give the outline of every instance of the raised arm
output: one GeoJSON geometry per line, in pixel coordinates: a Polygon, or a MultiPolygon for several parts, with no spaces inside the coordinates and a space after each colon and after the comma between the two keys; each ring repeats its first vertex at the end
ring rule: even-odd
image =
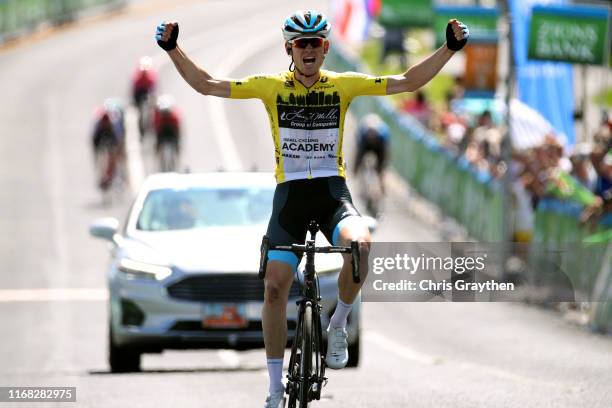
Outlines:
{"type": "Polygon", "coordinates": [[[230,81],[213,78],[210,74],[193,62],[177,44],[179,29],[178,22],[163,22],[157,28],[156,39],[160,47],[167,51],[178,72],[193,89],[202,94],[230,98],[230,81]]]}
{"type": "Polygon", "coordinates": [[[447,42],[426,59],[408,69],[404,74],[387,76],[387,95],[415,91],[429,82],[435,76],[457,51],[463,48],[469,36],[469,32],[466,26],[455,19],[453,19],[448,22],[446,33],[447,42]]]}

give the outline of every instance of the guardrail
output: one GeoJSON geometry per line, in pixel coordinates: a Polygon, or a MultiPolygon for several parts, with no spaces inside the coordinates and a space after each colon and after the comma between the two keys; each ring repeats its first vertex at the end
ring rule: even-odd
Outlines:
{"type": "MultiPolygon", "coordinates": [[[[503,242],[503,201],[502,186],[487,173],[475,171],[464,158],[458,157],[440,145],[434,136],[417,121],[406,115],[398,114],[386,97],[356,98],[351,105],[351,111],[358,119],[369,113],[377,113],[386,121],[391,131],[391,165],[414,189],[464,226],[471,236],[483,242],[503,242]]],[[[591,230],[579,223],[580,207],[571,203],[554,200],[542,200],[536,212],[534,238],[534,248],[531,252],[529,262],[536,274],[546,274],[545,265],[550,265],[540,248],[556,251],[563,246],[579,245],[600,234],[599,251],[567,251],[570,255],[562,259],[560,267],[565,271],[574,289],[587,298],[595,302],[591,309],[591,325],[598,330],[612,332],[612,238],[609,233],[612,226],[612,216],[591,230]]],[[[338,71],[356,71],[360,70],[357,62],[337,46],[331,48],[327,60],[327,65],[338,71]]]]}
{"type": "MultiPolygon", "coordinates": [[[[440,207],[447,214],[466,227],[471,236],[485,242],[503,242],[503,211],[501,186],[486,173],[475,171],[463,157],[457,157],[438,143],[433,135],[417,121],[408,116],[398,114],[386,97],[356,98],[351,105],[351,112],[359,118],[368,113],[377,113],[386,121],[390,128],[392,147],[390,161],[395,170],[417,191],[423,196],[440,207]]],[[[340,71],[358,71],[358,66],[336,48],[332,48],[326,60],[329,65],[340,71]]]]}
{"type": "Polygon", "coordinates": [[[117,8],[125,5],[126,0],[0,0],[0,43],[17,37],[24,34],[35,30],[43,24],[59,25],[76,19],[79,13],[97,7],[117,8]]]}

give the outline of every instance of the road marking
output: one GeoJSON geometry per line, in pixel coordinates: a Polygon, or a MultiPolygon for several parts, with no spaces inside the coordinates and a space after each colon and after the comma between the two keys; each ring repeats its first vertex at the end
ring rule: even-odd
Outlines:
{"type": "Polygon", "coordinates": [[[364,331],[363,335],[366,340],[372,342],[388,351],[405,359],[423,364],[432,365],[446,364],[455,366],[467,370],[475,371],[481,374],[486,373],[501,378],[535,386],[543,386],[565,390],[576,391],[580,389],[575,386],[547,381],[525,376],[487,365],[475,363],[453,360],[420,352],[392,340],[376,332],[370,331],[364,331]]]}
{"type": "MultiPolygon", "coordinates": [[[[242,170],[243,166],[229,128],[229,122],[223,104],[223,98],[209,97],[208,102],[213,129],[213,133],[221,150],[227,170],[242,170]]],[[[231,54],[223,60],[217,68],[217,74],[220,77],[229,76],[242,63],[252,56],[268,48],[274,41],[278,40],[278,33],[271,33],[266,36],[252,36],[249,41],[242,43],[242,46],[235,48],[231,54]]]]}
{"type": "Polygon", "coordinates": [[[381,347],[396,354],[405,359],[419,363],[432,365],[441,363],[443,359],[423,353],[410,348],[403,344],[400,344],[378,333],[371,331],[364,331],[363,333],[365,340],[372,342],[381,347]]]}
{"type": "Polygon", "coordinates": [[[239,367],[240,363],[240,360],[239,355],[236,351],[227,349],[223,349],[225,350],[219,350],[217,353],[218,357],[231,368],[235,368],[239,367]]]}
{"type": "Polygon", "coordinates": [[[41,288],[37,289],[0,289],[0,303],[31,302],[58,302],[81,301],[106,301],[109,297],[108,290],[104,288],[41,288]]]}
{"type": "MultiPolygon", "coordinates": [[[[229,122],[223,104],[223,98],[208,96],[207,99],[213,134],[221,153],[223,163],[226,170],[235,171],[243,169],[243,165],[229,127],[229,122]]],[[[252,36],[249,41],[243,42],[241,46],[233,48],[233,52],[225,58],[215,67],[210,72],[214,71],[214,76],[220,78],[228,76],[245,61],[254,55],[269,48],[270,44],[278,40],[279,34],[272,31],[262,36],[252,36]]],[[[188,52],[193,53],[205,47],[201,45],[211,38],[210,32],[205,32],[197,36],[191,37],[182,45],[188,52]]],[[[165,52],[160,52],[153,57],[155,64],[161,70],[162,66],[171,62],[165,52]]],[[[251,18],[251,20],[260,21],[259,14],[251,18]]],[[[263,12],[262,15],[270,12],[263,12]]]]}

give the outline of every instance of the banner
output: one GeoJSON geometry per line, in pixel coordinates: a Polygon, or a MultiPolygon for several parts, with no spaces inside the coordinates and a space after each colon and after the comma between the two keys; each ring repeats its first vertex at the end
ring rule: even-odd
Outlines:
{"type": "Polygon", "coordinates": [[[477,94],[482,97],[493,97],[495,93],[497,80],[497,60],[498,48],[496,43],[486,44],[487,43],[468,44],[464,49],[466,57],[464,84],[467,93],[473,96],[477,94]]]}
{"type": "Polygon", "coordinates": [[[385,26],[400,27],[424,27],[431,26],[434,14],[432,0],[382,0],[382,4],[380,13],[378,17],[379,23],[385,26]]]}
{"type": "Polygon", "coordinates": [[[602,7],[565,6],[535,6],[532,11],[532,16],[530,28],[528,58],[532,59],[561,61],[582,64],[607,65],[610,44],[609,39],[609,25],[610,9],[602,7]]]}
{"type": "Polygon", "coordinates": [[[566,63],[529,61],[527,57],[528,33],[532,7],[537,4],[566,3],[562,0],[509,0],[512,22],[513,46],[519,99],[542,114],[553,126],[558,135],[569,145],[575,144],[575,135],[573,115],[574,108],[573,77],[572,65],[566,63]]]}

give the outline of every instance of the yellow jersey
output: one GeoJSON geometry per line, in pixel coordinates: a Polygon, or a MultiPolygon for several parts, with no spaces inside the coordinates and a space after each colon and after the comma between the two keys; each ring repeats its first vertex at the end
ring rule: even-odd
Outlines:
{"type": "Polygon", "coordinates": [[[351,72],[343,73],[322,70],[319,80],[309,88],[302,85],[291,71],[268,75],[255,75],[231,82],[231,99],[257,98],[262,100],[268,113],[275,151],[276,168],[275,175],[277,183],[299,179],[335,176],[345,177],[345,163],[342,151],[344,122],[346,112],[353,98],[362,95],[386,95],[386,78],[351,72]]]}

